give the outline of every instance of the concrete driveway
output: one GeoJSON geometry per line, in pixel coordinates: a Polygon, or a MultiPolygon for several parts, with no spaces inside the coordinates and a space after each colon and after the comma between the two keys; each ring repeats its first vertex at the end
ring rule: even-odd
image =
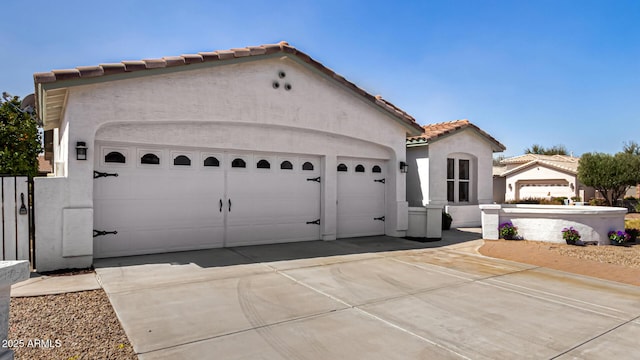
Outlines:
{"type": "Polygon", "coordinates": [[[135,350],[141,359],[434,359],[634,359],[638,357],[637,343],[640,338],[640,288],[477,255],[472,249],[480,242],[460,242],[479,237],[475,232],[451,231],[441,243],[421,243],[385,237],[245,247],[100,260],[96,271],[135,350]]]}

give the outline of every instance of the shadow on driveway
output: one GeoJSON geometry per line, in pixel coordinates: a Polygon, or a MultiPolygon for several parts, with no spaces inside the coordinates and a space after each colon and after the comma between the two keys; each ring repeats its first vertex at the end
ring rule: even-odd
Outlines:
{"type": "Polygon", "coordinates": [[[98,268],[121,266],[130,266],[150,264],[164,264],[179,265],[194,264],[203,268],[228,266],[257,263],[293,260],[356,254],[411,250],[418,249],[435,248],[481,239],[481,230],[476,228],[444,230],[441,240],[426,242],[420,242],[386,236],[380,236],[340,239],[333,241],[310,241],[210,249],[112,258],[96,259],[94,266],[98,268]]]}

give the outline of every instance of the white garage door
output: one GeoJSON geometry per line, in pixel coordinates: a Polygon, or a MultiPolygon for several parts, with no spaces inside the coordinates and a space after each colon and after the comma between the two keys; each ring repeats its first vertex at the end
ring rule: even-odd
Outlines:
{"type": "Polygon", "coordinates": [[[556,184],[538,184],[532,183],[518,184],[519,188],[519,199],[538,198],[559,197],[564,196],[568,198],[574,196],[574,192],[570,188],[567,182],[558,181],[556,184]]]}
{"type": "Polygon", "coordinates": [[[319,158],[276,156],[265,154],[254,154],[244,155],[230,154],[231,162],[239,160],[246,163],[247,167],[230,167],[227,173],[227,231],[226,246],[235,246],[297,241],[316,240],[320,238],[320,187],[319,179],[320,173],[319,158]]]}
{"type": "Polygon", "coordinates": [[[338,158],[338,173],[337,238],[379,235],[385,234],[384,218],[385,210],[385,184],[386,162],[366,159],[354,159],[338,158]]]}
{"type": "Polygon", "coordinates": [[[94,183],[94,257],[106,257],[278,242],[316,240],[320,238],[319,225],[306,223],[316,221],[320,215],[320,183],[305,180],[319,176],[319,158],[268,154],[230,153],[220,151],[149,148],[148,147],[97,146],[99,155],[94,183]]]}

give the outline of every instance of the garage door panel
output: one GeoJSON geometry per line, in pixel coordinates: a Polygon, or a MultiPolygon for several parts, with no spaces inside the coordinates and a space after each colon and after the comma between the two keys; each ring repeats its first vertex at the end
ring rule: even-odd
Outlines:
{"type": "MultiPolygon", "coordinates": [[[[227,216],[227,237],[226,246],[238,246],[279,242],[317,240],[321,237],[318,225],[307,225],[306,222],[317,220],[320,216],[320,184],[306,179],[319,176],[319,159],[310,160],[315,164],[314,171],[301,171],[302,161],[294,159],[290,160],[297,167],[291,170],[280,169],[280,163],[283,158],[279,158],[278,162],[272,164],[272,169],[248,169],[241,171],[232,169],[227,173],[227,195],[232,202],[231,211],[227,216]]],[[[255,155],[253,159],[264,158],[274,158],[267,155],[261,156],[255,155]]]]}
{"type": "MultiPolygon", "coordinates": [[[[162,158],[160,166],[131,164],[112,166],[99,161],[100,167],[96,170],[111,173],[117,172],[119,176],[96,179],[94,185],[94,225],[97,230],[118,231],[117,235],[94,238],[95,257],[105,257],[228,246],[235,246],[276,242],[314,240],[320,239],[319,226],[305,224],[320,218],[320,183],[306,180],[320,175],[319,158],[280,156],[266,154],[216,153],[216,157],[220,162],[220,167],[203,167],[195,160],[189,168],[174,166],[162,158]],[[255,169],[257,159],[268,159],[272,169],[255,169]],[[241,157],[246,163],[246,168],[230,168],[231,160],[241,157]],[[314,166],[314,171],[302,171],[303,161],[311,161],[314,166]],[[280,163],[285,160],[291,162],[293,169],[280,169],[280,163]],[[220,200],[224,202],[220,212],[220,200]]],[[[208,151],[198,152],[190,151],[191,159],[204,159],[212,154],[208,151]]],[[[131,147],[128,153],[136,153],[136,147],[131,147]]],[[[159,154],[169,154],[173,150],[167,149],[159,154]]]]}
{"type": "Polygon", "coordinates": [[[184,229],[175,228],[171,229],[127,230],[119,231],[117,235],[108,235],[103,237],[99,237],[94,240],[94,251],[105,257],[125,256],[176,251],[203,249],[223,246],[223,229],[212,227],[206,227],[197,229],[190,229],[188,238],[185,237],[184,229]],[[211,241],[212,237],[219,241],[211,241]]]}
{"type": "Polygon", "coordinates": [[[318,240],[319,228],[317,225],[310,225],[299,223],[293,223],[289,224],[253,224],[246,226],[228,226],[228,236],[233,239],[233,243],[227,243],[227,246],[239,246],[254,245],[286,242],[318,240]]]}
{"type": "Polygon", "coordinates": [[[384,161],[365,159],[338,159],[338,163],[347,165],[347,171],[338,171],[337,236],[342,238],[347,237],[381,235],[385,233],[384,221],[373,219],[385,216],[385,183],[381,181],[385,176],[384,170],[386,166],[384,161]],[[355,172],[357,165],[362,165],[365,172],[355,172]],[[371,172],[374,166],[380,166],[380,172],[371,172]]]}

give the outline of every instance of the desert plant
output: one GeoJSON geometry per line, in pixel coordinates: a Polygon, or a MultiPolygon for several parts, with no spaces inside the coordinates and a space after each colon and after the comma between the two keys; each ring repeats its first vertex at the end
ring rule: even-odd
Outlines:
{"type": "Polygon", "coordinates": [[[451,226],[452,220],[453,222],[452,217],[450,214],[443,211],[442,214],[442,230],[449,230],[451,226]]]}
{"type": "Polygon", "coordinates": [[[628,241],[629,241],[629,234],[628,234],[624,231],[611,231],[608,233],[608,237],[612,245],[621,245],[628,241]]]}
{"type": "Polygon", "coordinates": [[[562,236],[564,240],[565,240],[567,244],[574,245],[581,239],[581,235],[579,233],[575,228],[571,227],[567,228],[562,229],[562,236]]]}
{"type": "Polygon", "coordinates": [[[589,200],[589,205],[592,206],[606,206],[607,204],[605,200],[603,199],[597,198],[593,198],[589,200]]]}
{"type": "Polygon", "coordinates": [[[499,225],[499,238],[501,238],[507,240],[511,240],[516,239],[518,234],[517,231],[517,227],[515,227],[511,221],[509,221],[499,225]]]}
{"type": "Polygon", "coordinates": [[[635,210],[636,212],[640,212],[640,203],[639,203],[635,205],[635,210]]]}
{"type": "Polygon", "coordinates": [[[582,200],[583,199],[579,196],[575,196],[571,197],[571,200],[575,202],[581,202],[582,200]]]}

